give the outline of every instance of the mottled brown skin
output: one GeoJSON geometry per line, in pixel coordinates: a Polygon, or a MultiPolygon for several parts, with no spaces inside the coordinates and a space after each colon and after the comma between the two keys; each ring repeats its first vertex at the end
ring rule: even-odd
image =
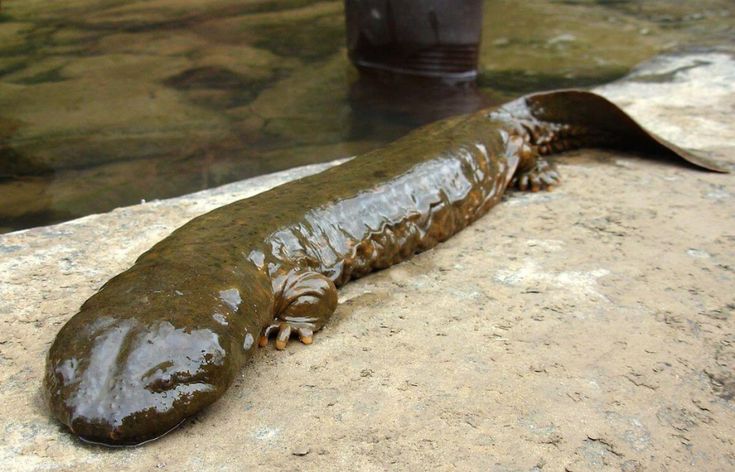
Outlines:
{"type": "Polygon", "coordinates": [[[445,120],[422,128],[385,147],[328,170],[220,208],[190,221],[141,256],[131,268],[107,282],[60,331],[48,354],[45,388],[51,412],[74,433],[87,440],[115,445],[137,444],[160,436],[220,397],[258,344],[266,345],[270,335],[276,335],[276,348],[283,349],[292,334],[308,345],[338,305],[336,287],[370,272],[396,264],[449,238],[495,206],[512,181],[522,189],[549,189],[559,183],[559,175],[542,156],[580,146],[603,146],[679,157],[699,167],[722,172],[718,166],[646,132],[609,101],[582,91],[560,91],[527,96],[497,109],[445,120]]]}

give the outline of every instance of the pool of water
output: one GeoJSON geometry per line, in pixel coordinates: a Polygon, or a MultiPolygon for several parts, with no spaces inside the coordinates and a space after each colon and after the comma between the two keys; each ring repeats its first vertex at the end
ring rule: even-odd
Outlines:
{"type": "Polygon", "coordinates": [[[4,0],[0,7],[0,232],[56,222],[152,199],[170,197],[285,168],[343,157],[375,148],[430,120],[502,102],[532,90],[600,84],[621,77],[636,64],[662,51],[735,43],[735,3],[731,0],[627,0],[486,0],[478,88],[447,89],[411,84],[382,85],[360,78],[346,58],[342,1],[276,0],[4,0]]]}

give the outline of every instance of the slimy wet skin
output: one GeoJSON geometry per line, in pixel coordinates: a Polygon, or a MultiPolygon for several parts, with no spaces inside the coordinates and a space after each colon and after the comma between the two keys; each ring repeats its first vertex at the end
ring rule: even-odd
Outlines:
{"type": "Polygon", "coordinates": [[[544,156],[572,148],[599,146],[679,158],[701,168],[724,172],[718,165],[649,134],[614,105],[598,95],[579,91],[560,91],[527,96],[498,108],[437,122],[412,133],[382,149],[364,154],[342,165],[214,210],[190,221],[142,255],[130,269],[113,278],[89,299],[60,331],[49,352],[44,387],[51,412],[75,434],[90,441],[114,445],[138,444],[162,435],[222,396],[258,344],[265,345],[272,336],[281,350],[293,336],[308,344],[337,307],[337,288],[354,278],[394,265],[449,238],[488,211],[511,185],[536,192],[560,184],[559,175],[544,156]]]}

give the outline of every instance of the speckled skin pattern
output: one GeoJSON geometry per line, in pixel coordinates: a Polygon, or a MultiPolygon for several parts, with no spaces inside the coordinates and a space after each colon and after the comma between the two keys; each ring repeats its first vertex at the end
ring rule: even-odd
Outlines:
{"type": "Polygon", "coordinates": [[[723,172],[717,165],[649,134],[605,98],[583,91],[559,91],[526,96],[499,108],[437,122],[416,131],[382,149],[362,155],[342,165],[234,203],[195,218],[139,257],[134,265],[105,284],[59,332],[49,352],[44,387],[51,412],[74,433],[86,440],[114,445],[135,445],[160,436],[220,397],[258,345],[266,345],[271,334],[276,337],[276,347],[282,350],[292,335],[309,345],[315,332],[325,324],[337,305],[336,288],[355,278],[397,263],[452,236],[496,205],[509,185],[534,191],[557,186],[560,176],[542,156],[581,146],[603,146],[682,158],[695,166],[723,172]]]}

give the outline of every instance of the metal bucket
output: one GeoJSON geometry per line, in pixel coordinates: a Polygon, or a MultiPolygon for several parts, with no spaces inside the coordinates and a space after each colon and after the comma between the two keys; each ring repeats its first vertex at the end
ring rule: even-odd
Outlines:
{"type": "Polygon", "coordinates": [[[482,24],[482,0],[345,0],[345,8],[349,57],[358,68],[364,71],[384,71],[393,73],[445,79],[451,81],[464,82],[474,80],[477,74],[477,66],[482,24]]]}

